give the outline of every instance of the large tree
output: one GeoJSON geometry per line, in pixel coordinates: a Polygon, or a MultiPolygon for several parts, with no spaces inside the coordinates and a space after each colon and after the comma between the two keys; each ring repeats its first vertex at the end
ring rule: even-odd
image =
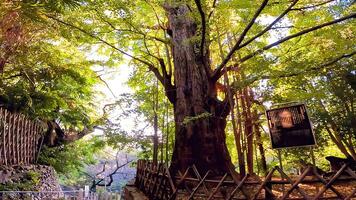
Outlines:
{"type": "Polygon", "coordinates": [[[74,35],[76,40],[86,41],[86,44],[92,44],[103,43],[99,51],[111,53],[111,59],[117,62],[131,60],[134,67],[145,67],[152,71],[163,86],[167,97],[174,107],[175,129],[175,144],[171,167],[172,172],[179,170],[184,171],[188,166],[195,164],[202,173],[212,169],[214,175],[218,175],[228,172],[235,174],[235,168],[231,161],[225,141],[226,118],[230,112],[231,105],[228,100],[228,95],[220,95],[217,90],[217,84],[222,76],[229,71],[238,69],[244,64],[272,63],[276,56],[267,51],[285,42],[295,42],[302,36],[315,31],[319,33],[326,27],[341,28],[348,23],[352,23],[356,15],[353,11],[354,7],[351,2],[327,0],[321,1],[298,0],[288,1],[270,1],[266,0],[256,1],[209,1],[193,0],[181,1],[177,0],[161,1],[146,0],[138,1],[103,1],[84,2],[79,10],[63,16],[53,15],[46,16],[67,28],[73,34],[67,34],[68,38],[74,35]],[[276,30],[283,30],[279,36],[271,37],[271,33],[276,30]],[[220,43],[217,38],[221,41],[222,45],[220,53],[217,47],[220,43]],[[82,34],[78,40],[78,32],[82,34]]]}

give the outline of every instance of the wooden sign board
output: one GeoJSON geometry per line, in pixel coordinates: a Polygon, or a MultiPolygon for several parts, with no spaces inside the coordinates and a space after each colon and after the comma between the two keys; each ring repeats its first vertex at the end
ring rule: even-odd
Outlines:
{"type": "Polygon", "coordinates": [[[266,112],[272,145],[272,148],[276,149],[279,148],[295,147],[308,146],[312,146],[316,144],[314,135],[310,121],[307,112],[305,104],[299,104],[297,105],[283,107],[267,110],[266,112]]]}

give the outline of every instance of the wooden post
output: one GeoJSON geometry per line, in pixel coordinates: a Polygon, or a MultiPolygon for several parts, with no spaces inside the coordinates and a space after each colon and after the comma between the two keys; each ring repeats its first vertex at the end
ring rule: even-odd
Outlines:
{"type": "MultiPolygon", "coordinates": [[[[265,200],[272,200],[273,198],[273,197],[270,193],[265,190],[265,200]]],[[[272,183],[268,181],[268,183],[267,181],[265,187],[272,191],[272,183]]]]}
{"type": "Polygon", "coordinates": [[[2,137],[2,123],[3,125],[2,118],[2,109],[0,106],[0,139],[1,137],[0,142],[0,165],[2,165],[2,161],[3,163],[2,158],[3,158],[2,153],[2,147],[1,149],[2,145],[2,139],[1,141],[2,137]]]}
{"type": "Polygon", "coordinates": [[[18,146],[16,139],[16,135],[18,127],[18,122],[20,115],[21,114],[17,114],[14,116],[13,125],[13,130],[12,134],[13,144],[14,149],[13,150],[13,156],[12,154],[13,160],[13,164],[17,164],[17,158],[16,160],[17,152],[17,148],[18,150],[17,144],[18,146]]]}
{"type": "Polygon", "coordinates": [[[7,115],[7,111],[5,108],[4,112],[3,125],[3,156],[5,165],[7,165],[7,161],[6,148],[6,125],[7,127],[6,121],[7,115]]]}
{"type": "Polygon", "coordinates": [[[282,171],[283,171],[282,158],[281,154],[281,150],[279,149],[277,149],[278,153],[279,165],[282,171]]]}
{"type": "Polygon", "coordinates": [[[21,128],[22,116],[20,115],[19,114],[17,123],[16,138],[16,163],[19,164],[20,164],[20,157],[19,144],[20,132],[21,128]]]}
{"type": "Polygon", "coordinates": [[[14,115],[10,114],[9,116],[8,129],[8,144],[7,142],[8,150],[8,159],[9,165],[12,165],[13,163],[13,155],[14,145],[12,136],[13,136],[14,119],[14,115]]]}
{"type": "Polygon", "coordinates": [[[34,162],[35,156],[35,142],[36,128],[37,128],[36,123],[33,123],[32,133],[31,140],[31,164],[34,162]]]}
{"type": "Polygon", "coordinates": [[[32,124],[30,120],[28,118],[29,122],[28,129],[26,137],[26,146],[27,150],[26,157],[26,164],[29,164],[29,160],[30,150],[29,146],[30,148],[30,144],[31,130],[31,124],[32,124]]]}
{"type": "Polygon", "coordinates": [[[21,158],[20,160],[22,165],[24,162],[24,139],[25,131],[25,127],[27,123],[27,122],[24,116],[23,116],[22,120],[23,119],[21,127],[20,136],[20,141],[19,145],[20,149],[19,147],[21,154],[20,153],[21,158]]]}
{"type": "MultiPolygon", "coordinates": [[[[283,165],[282,160],[281,149],[278,149],[278,156],[280,168],[283,172],[283,165]]],[[[285,186],[286,185],[282,184],[282,192],[284,196],[285,190],[285,186]]],[[[282,175],[282,180],[283,182],[284,178],[282,175]]]]}
{"type": "Polygon", "coordinates": [[[312,162],[313,165],[316,166],[315,158],[314,151],[314,147],[312,146],[311,145],[310,150],[312,162]]]}
{"type": "Polygon", "coordinates": [[[25,123],[24,126],[22,128],[21,140],[21,144],[22,160],[22,164],[25,164],[25,153],[26,155],[25,143],[26,129],[28,122],[26,118],[24,119],[25,123]]]}
{"type": "Polygon", "coordinates": [[[6,144],[7,148],[7,152],[8,164],[11,165],[12,163],[12,145],[13,147],[12,142],[12,137],[11,139],[12,131],[12,121],[13,117],[10,112],[8,116],[8,121],[7,125],[8,123],[7,132],[7,142],[6,144]]]}

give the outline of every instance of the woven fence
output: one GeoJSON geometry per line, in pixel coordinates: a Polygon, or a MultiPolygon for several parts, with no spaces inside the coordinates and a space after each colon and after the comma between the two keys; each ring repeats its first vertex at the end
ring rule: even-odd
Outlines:
{"type": "Polygon", "coordinates": [[[247,175],[236,183],[228,173],[220,177],[209,177],[210,170],[202,175],[194,165],[190,167],[184,172],[180,172],[173,176],[165,165],[161,164],[156,165],[149,161],[139,160],[137,164],[137,171],[135,185],[152,200],[191,200],[195,199],[210,200],[230,200],[234,199],[249,200],[267,200],[271,199],[286,200],[303,200],[332,199],[349,200],[356,199],[356,173],[350,168],[349,164],[345,164],[336,172],[324,176],[319,174],[315,166],[308,166],[299,176],[288,176],[280,167],[275,167],[264,177],[251,176],[247,175]]]}
{"type": "Polygon", "coordinates": [[[36,159],[38,151],[38,146],[39,140],[43,131],[43,126],[38,122],[32,121],[22,114],[12,113],[7,110],[3,108],[0,108],[0,165],[16,165],[25,164],[23,165],[34,163],[36,159]]]}

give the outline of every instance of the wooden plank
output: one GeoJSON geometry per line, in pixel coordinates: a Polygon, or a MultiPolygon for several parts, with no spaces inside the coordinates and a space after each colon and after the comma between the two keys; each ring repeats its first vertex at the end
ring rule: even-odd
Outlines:
{"type": "Polygon", "coordinates": [[[29,162],[30,146],[30,139],[29,141],[31,132],[31,126],[32,124],[30,120],[28,119],[27,119],[29,122],[27,133],[26,138],[26,149],[27,147],[26,154],[26,164],[27,164],[31,163],[29,162]]]}
{"type": "Polygon", "coordinates": [[[3,129],[4,123],[3,114],[3,110],[0,106],[0,139],[1,137],[0,144],[0,165],[3,165],[4,163],[3,147],[4,140],[3,139],[4,132],[3,129]]]}
{"type": "Polygon", "coordinates": [[[11,152],[11,161],[13,165],[16,164],[15,156],[16,146],[15,136],[16,132],[16,128],[17,114],[12,114],[11,131],[11,141],[12,145],[11,152]]]}
{"type": "Polygon", "coordinates": [[[157,192],[159,189],[159,183],[162,179],[163,175],[162,170],[163,166],[162,163],[159,163],[157,168],[155,169],[157,170],[155,175],[155,179],[153,183],[152,190],[151,188],[151,193],[152,197],[155,197],[157,192]]]}
{"type": "Polygon", "coordinates": [[[20,144],[19,142],[20,152],[21,152],[20,155],[21,158],[20,158],[22,165],[24,162],[24,128],[26,124],[26,120],[24,116],[22,116],[22,123],[20,131],[20,144]]]}
{"type": "Polygon", "coordinates": [[[218,190],[223,182],[224,182],[227,177],[227,173],[226,173],[215,188],[213,190],[210,195],[209,194],[208,200],[212,199],[215,194],[218,190]]]}
{"type": "Polygon", "coordinates": [[[35,123],[33,128],[32,143],[32,149],[31,147],[32,151],[32,156],[31,163],[34,163],[36,155],[36,135],[38,128],[37,123],[35,123]]]}
{"type": "Polygon", "coordinates": [[[30,146],[29,141],[29,139],[31,131],[31,122],[28,118],[27,120],[29,121],[27,128],[27,131],[25,139],[26,141],[26,155],[25,153],[26,157],[26,164],[29,164],[29,144],[30,146]]]}
{"type": "MultiPolygon", "coordinates": [[[[232,199],[237,191],[237,190],[241,188],[247,179],[248,175],[245,175],[244,177],[234,189],[231,193],[229,197],[226,199],[228,200],[232,199]]],[[[244,195],[246,194],[242,194],[246,197],[247,200],[247,196],[244,195]]]]}
{"type": "Polygon", "coordinates": [[[152,199],[153,197],[153,190],[155,189],[157,180],[158,180],[158,174],[159,172],[158,167],[160,166],[158,166],[154,164],[153,163],[151,170],[152,168],[151,174],[152,174],[150,179],[150,183],[147,189],[148,190],[148,194],[152,199]]]}
{"type": "Polygon", "coordinates": [[[20,115],[21,114],[17,114],[14,116],[15,118],[13,126],[14,125],[13,133],[12,131],[13,137],[13,145],[14,147],[13,152],[13,156],[14,164],[17,164],[17,149],[16,134],[18,127],[18,119],[20,115]]]}
{"type": "MultiPolygon", "coordinates": [[[[210,170],[208,170],[206,174],[204,176],[200,181],[198,184],[193,190],[188,199],[188,200],[193,199],[194,195],[201,185],[204,185],[204,180],[206,179],[210,172],[210,170]]],[[[194,167],[193,168],[194,170],[194,167]]],[[[206,186],[205,187],[206,189],[206,186]]]]}
{"type": "Polygon", "coordinates": [[[22,150],[23,154],[22,152],[23,156],[23,164],[26,164],[26,156],[27,150],[26,146],[27,128],[29,123],[26,117],[25,119],[25,123],[26,121],[24,128],[23,126],[22,142],[22,146],[23,152],[22,150]]]}
{"type": "Polygon", "coordinates": [[[31,156],[30,163],[32,164],[34,163],[35,153],[34,155],[35,149],[34,150],[35,146],[35,139],[36,127],[36,123],[33,122],[32,134],[31,139],[31,156]]]}
{"type": "Polygon", "coordinates": [[[18,118],[16,125],[17,126],[16,133],[15,132],[16,136],[16,162],[18,164],[20,164],[20,158],[19,143],[20,131],[21,127],[22,115],[19,115],[18,118]]]}
{"type": "Polygon", "coordinates": [[[7,162],[7,158],[6,143],[7,135],[6,137],[7,129],[6,131],[7,122],[6,124],[7,116],[7,111],[5,108],[4,113],[4,119],[3,117],[4,121],[3,119],[4,124],[3,129],[3,151],[4,161],[5,165],[9,164],[7,162]]]}
{"type": "Polygon", "coordinates": [[[271,194],[273,196],[275,196],[272,191],[268,188],[265,187],[268,181],[270,181],[272,176],[273,176],[273,174],[277,168],[278,167],[274,167],[268,174],[263,182],[262,182],[257,191],[254,195],[253,199],[257,199],[257,198],[259,194],[264,187],[265,191],[266,192],[267,192],[271,194]]]}
{"type": "Polygon", "coordinates": [[[349,168],[348,166],[345,171],[346,172],[354,179],[356,180],[356,173],[349,168]]]}
{"type": "MultiPolygon", "coordinates": [[[[161,175],[158,183],[157,188],[155,192],[155,197],[158,197],[160,193],[161,190],[161,196],[163,196],[162,193],[164,193],[163,188],[162,190],[162,185],[165,180],[166,177],[164,172],[164,168],[163,166],[161,170],[162,176],[161,175]]],[[[162,200],[162,197],[161,198],[162,200]]]]}
{"type": "Polygon", "coordinates": [[[169,167],[165,167],[165,169],[167,176],[168,181],[173,192],[176,188],[175,185],[174,185],[172,177],[168,168],[169,167]]]}
{"type": "Polygon", "coordinates": [[[31,162],[32,158],[32,146],[33,148],[32,139],[33,131],[34,127],[34,123],[31,122],[30,125],[29,133],[28,138],[28,162],[31,163],[32,161],[31,162]]]}
{"type": "Polygon", "coordinates": [[[175,188],[174,189],[172,188],[173,189],[173,193],[170,199],[170,200],[175,197],[176,194],[180,185],[181,185],[187,176],[189,171],[191,167],[188,167],[182,176],[180,176],[175,188]]]}
{"type": "MultiPolygon", "coordinates": [[[[192,168],[195,174],[199,180],[200,181],[202,179],[200,174],[198,170],[194,164],[192,167],[192,168]]],[[[203,185],[203,189],[204,187],[205,192],[207,195],[208,197],[209,192],[204,182],[202,183],[203,185]]]]}
{"type": "MultiPolygon", "coordinates": [[[[347,167],[347,164],[344,164],[336,174],[330,179],[328,183],[323,186],[323,187],[313,199],[314,200],[320,199],[319,198],[326,190],[330,188],[330,187],[335,181],[343,172],[347,167]]],[[[344,199],[344,197],[342,196],[338,198],[344,199]]]]}
{"type": "Polygon", "coordinates": [[[19,114],[14,114],[13,117],[13,121],[12,138],[12,143],[13,147],[12,152],[12,158],[13,164],[17,164],[16,156],[17,152],[16,154],[17,149],[16,136],[16,131],[18,127],[17,126],[17,122],[19,114]]]}
{"type": "Polygon", "coordinates": [[[282,197],[281,199],[284,200],[288,198],[288,197],[293,191],[295,188],[303,197],[303,198],[307,200],[310,199],[309,197],[304,190],[303,190],[298,186],[301,182],[304,179],[311,169],[310,165],[298,178],[293,184],[293,182],[283,171],[282,169],[278,168],[277,169],[283,177],[287,179],[290,183],[292,186],[282,197]]]}
{"type": "MultiPolygon", "coordinates": [[[[325,185],[327,184],[327,182],[322,176],[318,174],[316,168],[314,168],[313,171],[314,175],[319,179],[319,181],[325,185]]],[[[336,195],[337,193],[337,195],[339,198],[343,196],[331,185],[330,184],[330,188],[336,195]]]]}
{"type": "Polygon", "coordinates": [[[7,159],[8,165],[12,165],[13,164],[12,161],[12,145],[13,147],[12,142],[11,134],[12,130],[12,123],[13,115],[9,112],[8,118],[8,122],[7,125],[8,123],[7,134],[7,159]]]}
{"type": "Polygon", "coordinates": [[[21,146],[22,158],[21,160],[22,164],[25,164],[26,157],[25,159],[26,151],[26,143],[25,145],[26,141],[25,139],[26,135],[26,129],[28,122],[26,118],[24,118],[24,126],[22,127],[21,142],[21,146]]]}

